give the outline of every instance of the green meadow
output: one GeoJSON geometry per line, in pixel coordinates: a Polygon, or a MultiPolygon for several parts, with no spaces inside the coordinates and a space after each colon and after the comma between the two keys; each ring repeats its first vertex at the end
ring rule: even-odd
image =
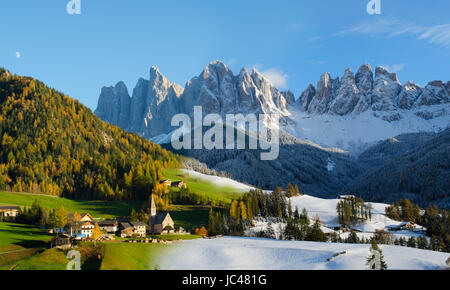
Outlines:
{"type": "Polygon", "coordinates": [[[47,247],[48,243],[52,236],[45,231],[31,226],[19,224],[0,222],[0,269],[10,269],[18,261],[25,260],[43,251],[47,247]]]}
{"type": "Polygon", "coordinates": [[[167,251],[170,250],[171,245],[136,243],[104,243],[104,257],[101,264],[101,270],[154,270],[159,268],[158,262],[160,257],[167,251]]]}
{"type": "Polygon", "coordinates": [[[237,199],[241,197],[243,193],[242,190],[235,188],[231,186],[219,186],[208,180],[202,179],[198,177],[190,175],[187,173],[179,169],[163,169],[163,175],[165,179],[169,179],[173,182],[174,181],[183,181],[187,184],[190,191],[194,193],[201,194],[220,200],[224,201],[228,203],[233,199],[237,199]]]}
{"type": "Polygon", "coordinates": [[[53,209],[59,208],[61,204],[67,211],[72,213],[76,211],[80,213],[87,212],[97,218],[108,218],[124,216],[128,216],[133,208],[137,209],[141,207],[143,202],[101,201],[90,201],[74,200],[44,195],[21,193],[0,192],[0,205],[31,206],[36,199],[41,205],[53,209]]]}

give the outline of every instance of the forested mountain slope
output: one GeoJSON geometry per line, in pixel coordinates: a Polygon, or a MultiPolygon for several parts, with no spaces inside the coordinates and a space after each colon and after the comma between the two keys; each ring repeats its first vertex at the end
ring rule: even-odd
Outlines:
{"type": "Polygon", "coordinates": [[[75,100],[59,92],[32,78],[13,75],[0,67],[0,190],[9,190],[19,192],[43,193],[73,198],[119,200],[147,199],[154,185],[162,176],[161,171],[163,167],[179,167],[178,157],[172,153],[149,141],[102,121],[87,108],[75,100]]]}
{"type": "Polygon", "coordinates": [[[389,202],[397,200],[402,197],[406,197],[423,206],[434,203],[443,208],[448,208],[450,204],[450,127],[432,139],[415,149],[398,157],[393,159],[381,166],[376,168],[361,176],[348,186],[346,191],[357,194],[367,200],[389,202]]]}

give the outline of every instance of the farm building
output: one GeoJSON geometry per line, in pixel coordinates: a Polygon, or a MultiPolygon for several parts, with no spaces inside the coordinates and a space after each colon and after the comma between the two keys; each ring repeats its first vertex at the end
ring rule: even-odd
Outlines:
{"type": "Polygon", "coordinates": [[[177,182],[172,182],[171,185],[171,187],[178,188],[187,188],[187,184],[185,182],[181,181],[175,181],[177,182]]]}
{"type": "Polygon", "coordinates": [[[172,183],[171,180],[165,179],[167,180],[164,180],[160,181],[160,184],[163,184],[165,186],[171,186],[172,183]]]}
{"type": "MultiPolygon", "coordinates": [[[[80,220],[78,221],[83,222],[88,222],[86,221],[93,222],[94,220],[94,218],[88,213],[81,213],[80,216],[80,220]]],[[[74,220],[74,214],[69,214],[68,219],[69,217],[69,221],[73,222],[74,220]]]]}
{"type": "Polygon", "coordinates": [[[51,241],[51,248],[68,249],[70,249],[72,245],[71,239],[70,235],[60,233],[56,235],[55,236],[51,241]]]}
{"type": "Polygon", "coordinates": [[[132,225],[131,227],[131,224],[124,222],[119,224],[119,230],[118,235],[123,238],[130,237],[132,238],[134,230],[132,225]]]}
{"type": "Polygon", "coordinates": [[[94,227],[95,227],[94,223],[90,221],[85,221],[81,226],[81,235],[86,237],[87,238],[93,237],[92,236],[94,227]]]}
{"type": "Polygon", "coordinates": [[[146,224],[142,222],[130,222],[130,223],[133,228],[133,234],[134,236],[145,237],[146,235],[146,224]]]}
{"type": "Polygon", "coordinates": [[[18,215],[20,208],[17,206],[0,206],[0,216],[9,217],[15,217],[18,215]]]}
{"type": "Polygon", "coordinates": [[[119,224],[117,220],[107,220],[99,222],[99,226],[101,230],[110,234],[116,233],[119,227],[119,224]]]}

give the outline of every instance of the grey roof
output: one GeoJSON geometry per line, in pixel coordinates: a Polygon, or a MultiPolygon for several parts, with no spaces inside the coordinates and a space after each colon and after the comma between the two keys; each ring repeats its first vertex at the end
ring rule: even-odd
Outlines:
{"type": "Polygon", "coordinates": [[[100,227],[101,226],[114,226],[118,223],[117,222],[116,220],[104,220],[106,221],[102,221],[98,223],[100,227]]]}
{"type": "Polygon", "coordinates": [[[120,223],[120,226],[125,229],[130,228],[132,228],[132,226],[128,223],[120,223]]]}
{"type": "Polygon", "coordinates": [[[9,210],[13,209],[18,210],[21,208],[18,206],[0,206],[0,210],[9,210]]]}
{"type": "Polygon", "coordinates": [[[155,219],[153,220],[153,224],[162,224],[162,223],[169,214],[167,213],[160,213],[155,216],[151,218],[155,219]]]}

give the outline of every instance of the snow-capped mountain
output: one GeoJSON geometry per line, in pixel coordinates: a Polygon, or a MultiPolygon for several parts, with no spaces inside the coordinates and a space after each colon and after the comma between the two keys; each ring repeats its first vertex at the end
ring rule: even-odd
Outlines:
{"type": "Polygon", "coordinates": [[[147,138],[152,138],[162,134],[166,134],[175,129],[170,126],[172,116],[179,113],[183,113],[192,116],[194,106],[202,106],[204,115],[213,113],[221,115],[242,113],[247,114],[252,113],[269,115],[275,113],[285,116],[289,115],[288,106],[294,105],[295,99],[291,92],[279,92],[271,82],[255,69],[251,74],[244,68],[236,77],[225,64],[219,61],[214,61],[209,64],[199,76],[195,77],[188,82],[184,89],[168,80],[159,71],[158,67],[152,67],[150,71],[150,80],[140,79],[134,90],[131,99],[122,81],[114,87],[104,87],[100,96],[97,109],[95,113],[104,120],[147,138]]]}
{"type": "Polygon", "coordinates": [[[325,147],[337,147],[356,153],[361,152],[369,144],[405,133],[424,132],[438,132],[450,124],[449,99],[450,82],[432,81],[423,88],[410,81],[402,85],[395,73],[390,73],[385,67],[377,67],[374,73],[370,64],[363,64],[355,75],[350,68],[346,69],[342,78],[334,77],[325,72],[315,86],[311,83],[297,99],[290,91],[284,92],[278,90],[269,80],[256,70],[249,73],[244,67],[237,76],[221,61],[213,61],[200,74],[189,81],[184,88],[169,81],[154,65],[150,71],[150,80],[140,79],[130,96],[124,83],[120,82],[114,87],[103,87],[95,113],[104,120],[155,141],[170,140],[167,136],[176,128],[171,127],[170,122],[173,115],[183,113],[192,116],[194,106],[203,106],[203,114],[216,113],[223,117],[227,114],[248,113],[264,114],[270,120],[270,114],[277,113],[282,117],[281,127],[292,135],[301,139],[307,139],[325,147]]]}

